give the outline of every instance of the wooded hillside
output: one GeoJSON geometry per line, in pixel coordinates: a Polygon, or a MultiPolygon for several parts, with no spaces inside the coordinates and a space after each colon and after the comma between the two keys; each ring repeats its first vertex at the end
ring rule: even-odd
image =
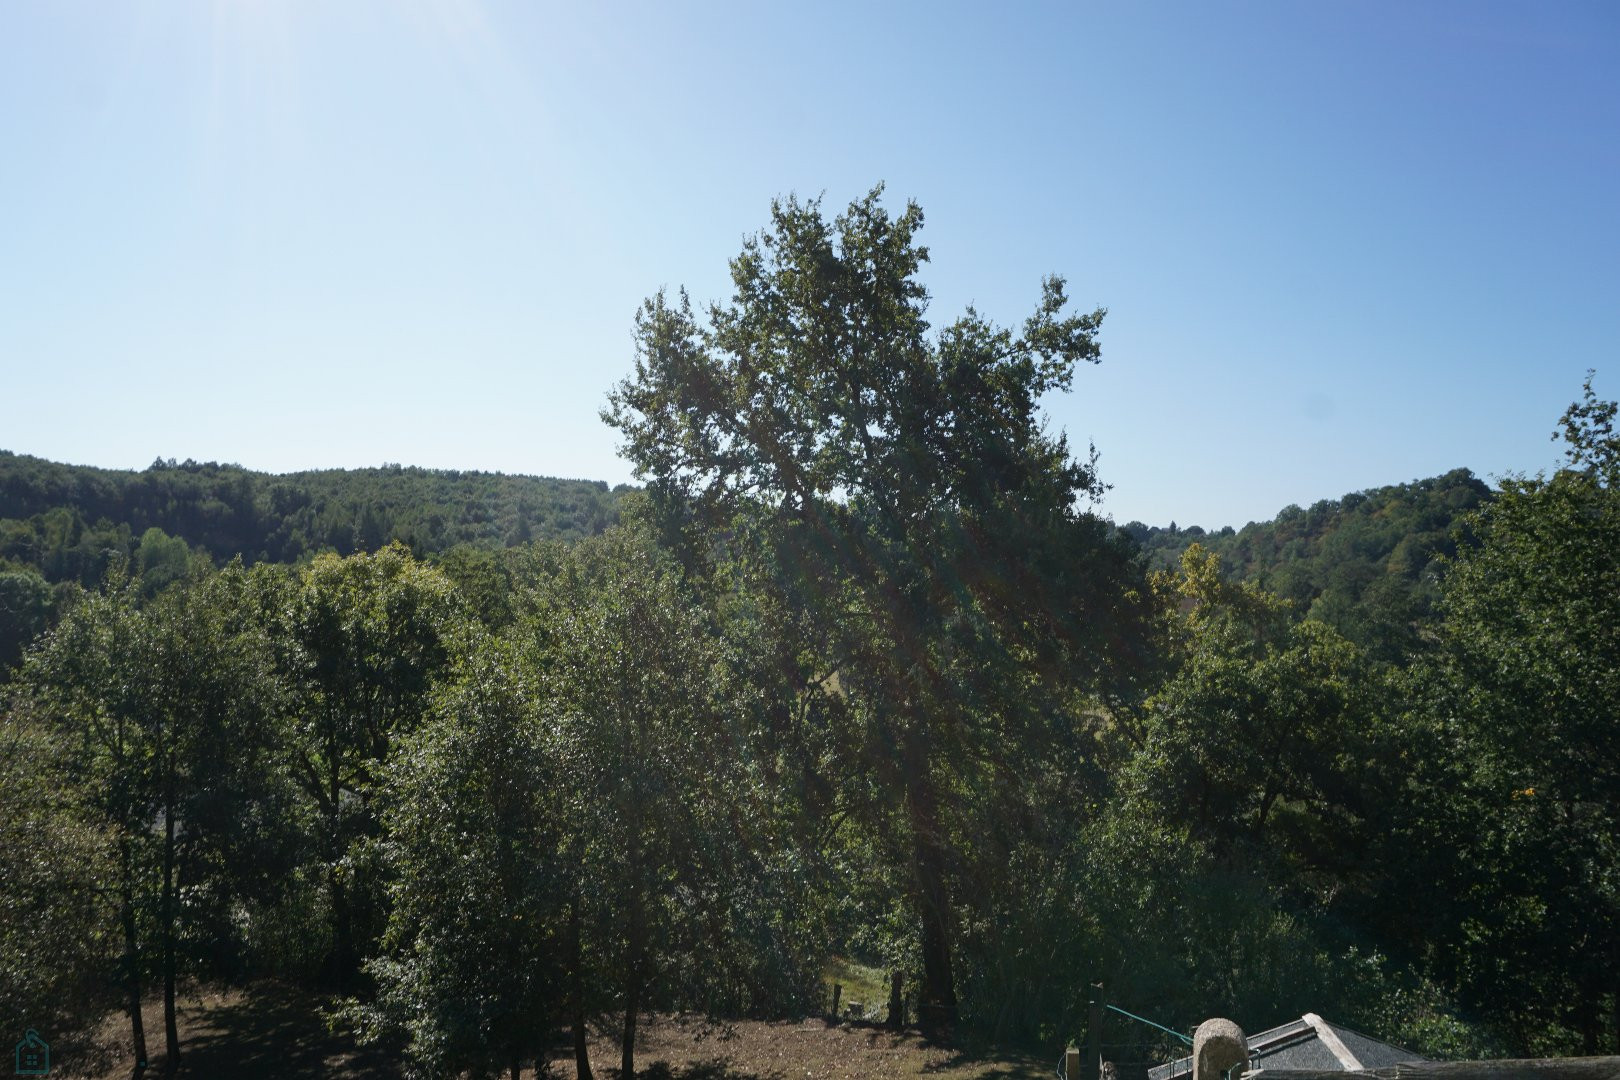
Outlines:
{"type": "Polygon", "coordinates": [[[136,559],[150,529],[162,532],[154,543],[176,538],[220,564],[240,554],[246,562],[300,562],[325,549],[345,555],[399,542],[421,557],[459,545],[509,546],[535,539],[574,539],[600,533],[616,519],[618,493],[600,482],[389,466],[351,470],[336,469],[275,475],[214,463],[159,461],[139,472],[60,464],[0,450],[0,559],[37,568],[49,581],[74,580],[93,587],[105,571],[109,553],[136,559]]]}
{"type": "Polygon", "coordinates": [[[1464,518],[1492,498],[1492,490],[1467,469],[1456,469],[1441,476],[1347,494],[1337,500],[1324,499],[1303,510],[1295,504],[1283,508],[1273,520],[1210,531],[1198,526],[1151,527],[1133,521],[1122,528],[1142,546],[1154,570],[1174,569],[1186,549],[1195,543],[1220,557],[1223,573],[1233,580],[1249,582],[1294,603],[1300,613],[1322,621],[1389,661],[1396,661],[1421,646],[1420,630],[1435,618],[1444,560],[1456,554],[1459,543],[1470,543],[1464,518]]]}

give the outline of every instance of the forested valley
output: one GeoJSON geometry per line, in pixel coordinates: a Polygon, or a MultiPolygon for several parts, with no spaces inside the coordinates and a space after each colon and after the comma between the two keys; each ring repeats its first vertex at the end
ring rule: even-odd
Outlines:
{"type": "Polygon", "coordinates": [[[635,368],[604,403],[642,487],[391,467],[274,476],[190,461],[119,473],[0,453],[0,1018],[63,1033],[123,1009],[137,1058],[184,1059],[173,1010],[179,984],[275,979],[330,1000],[336,1021],[424,1077],[504,1075],[550,1054],[580,1067],[587,1029],[621,1033],[621,1075],[633,1076],[639,1018],[678,1009],[731,1019],[823,1013],[834,957],[901,974],[907,1019],[935,1037],[1052,1048],[1079,1035],[1093,983],[1124,1008],[1184,1030],[1215,1014],[1265,1027],[1310,1010],[1438,1058],[1620,1051],[1620,435],[1591,378],[1554,427],[1567,461],[1552,474],[1484,481],[1465,470],[1316,503],[1240,529],[1116,524],[1091,512],[1105,477],[1041,422],[1041,395],[1068,390],[1102,354],[1104,312],[1073,312],[1060,279],[1047,280],[1026,323],[1001,328],[971,311],[939,329],[927,323],[918,207],[890,214],[876,191],[837,214],[788,198],[732,263],[733,298],[699,310],[682,294],[656,294],[637,315],[635,368]],[[164,1030],[144,1030],[138,1002],[163,997],[164,1030]]]}

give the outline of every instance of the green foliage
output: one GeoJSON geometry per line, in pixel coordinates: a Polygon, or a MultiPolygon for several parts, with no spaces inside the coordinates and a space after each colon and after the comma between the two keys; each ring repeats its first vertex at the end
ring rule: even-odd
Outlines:
{"type": "MultiPolygon", "coordinates": [[[[81,514],[64,506],[54,506],[24,519],[12,518],[0,514],[0,559],[34,569],[51,582],[75,582],[86,587],[96,587],[115,567],[127,565],[133,546],[129,524],[99,519],[90,524],[81,514]]],[[[0,452],[0,467],[8,463],[8,457],[0,452]]]]}
{"type": "Polygon", "coordinates": [[[1131,522],[1121,529],[1142,546],[1155,570],[1170,570],[1193,543],[1219,556],[1224,570],[1233,580],[1252,582],[1296,604],[1299,611],[1330,625],[1383,663],[1401,664],[1432,640],[1440,591],[1440,562],[1458,551],[1457,529],[1466,514],[1489,501],[1491,490],[1464,468],[1437,477],[1359,492],[1313,504],[1309,509],[1285,507],[1273,521],[1207,533],[1200,527],[1158,529],[1131,522]]]}
{"type": "Polygon", "coordinates": [[[192,553],[183,539],[168,536],[161,528],[151,527],[144,532],[134,554],[133,565],[142,589],[148,595],[154,594],[186,575],[192,553]]]}
{"type": "Polygon", "coordinates": [[[0,1014],[41,1030],[68,1032],[95,1020],[108,1001],[105,977],[115,955],[109,899],[101,885],[113,876],[110,834],[70,779],[71,746],[49,728],[27,699],[19,696],[0,711],[0,882],[0,1014]]]}
{"type": "Polygon", "coordinates": [[[554,575],[538,584],[533,616],[519,630],[542,682],[546,717],[557,738],[555,770],[566,822],[566,857],[575,868],[578,901],[601,992],[617,1002],[625,1017],[625,1070],[631,1069],[635,1020],[660,975],[667,979],[684,967],[714,975],[728,966],[709,959],[688,965],[684,950],[725,945],[724,937],[704,942],[704,931],[723,927],[724,898],[737,883],[737,840],[748,833],[741,812],[748,795],[735,765],[739,757],[725,709],[723,672],[712,634],[667,559],[636,531],[616,530],[570,549],[554,575]]]}
{"type": "Polygon", "coordinates": [[[556,756],[539,709],[538,685],[506,644],[474,637],[434,700],[432,717],[421,729],[404,737],[389,762],[384,821],[392,903],[380,956],[368,965],[379,987],[375,1004],[358,1010],[375,1037],[402,1033],[416,1075],[424,1077],[491,1077],[546,1049],[563,1014],[561,918],[567,890],[556,756]]]}
{"type": "Polygon", "coordinates": [[[24,649],[50,625],[56,610],[56,597],[50,585],[36,572],[28,568],[16,570],[0,570],[0,683],[21,660],[24,649]]]}
{"type": "Polygon", "coordinates": [[[498,630],[510,624],[516,616],[515,606],[524,554],[522,549],[499,550],[467,544],[459,544],[433,558],[431,564],[449,579],[470,609],[487,628],[498,630]]]}
{"type": "Polygon", "coordinates": [[[281,748],[284,763],[310,807],[313,847],[324,870],[334,936],[331,969],[336,984],[343,988],[357,967],[362,950],[381,933],[383,917],[382,885],[367,843],[377,832],[373,802],[379,771],[395,739],[413,730],[425,715],[429,693],[451,657],[450,643],[465,616],[450,581],[395,544],[373,555],[319,556],[290,585],[269,584],[275,598],[266,613],[280,646],[279,666],[288,688],[292,730],[281,748]]]}
{"type": "Polygon", "coordinates": [[[386,466],[372,469],[332,470],[274,475],[213,463],[158,461],[142,472],[65,465],[0,450],[0,558],[36,568],[48,581],[76,581],[89,588],[99,584],[113,559],[153,561],[178,570],[176,541],[220,564],[240,554],[247,561],[301,562],[324,549],[347,555],[401,542],[419,557],[464,545],[499,548],[544,538],[572,540],[599,533],[616,519],[620,494],[597,482],[386,466]],[[147,556],[136,556],[150,542],[147,556]]]}
{"type": "Polygon", "coordinates": [[[1461,551],[1448,578],[1443,639],[1428,704],[1440,753],[1434,816],[1466,824],[1447,839],[1457,850],[1433,852],[1456,899],[1435,931],[1446,943],[1441,971],[1469,998],[1509,1022],[1516,1044],[1563,1050],[1598,1046],[1620,988],[1620,759],[1615,752],[1616,703],[1620,701],[1620,441],[1611,432],[1615,404],[1596,400],[1588,379],[1584,400],[1566,412],[1562,427],[1570,464],[1549,477],[1507,479],[1495,500],[1469,519],[1479,546],[1461,551]]]}
{"type": "Polygon", "coordinates": [[[1150,801],[1223,854],[1292,859],[1287,876],[1302,888],[1321,871],[1339,881],[1349,872],[1345,862],[1366,849],[1370,815],[1378,804],[1377,765],[1389,753],[1379,711],[1387,698],[1378,673],[1358,648],[1321,622],[1289,620],[1287,603],[1252,586],[1233,586],[1219,579],[1218,559],[1195,545],[1185,552],[1178,593],[1191,603],[1178,636],[1176,670],[1150,702],[1140,750],[1124,771],[1123,788],[1132,797],[1150,801]]]}
{"type": "MultiPolygon", "coordinates": [[[[1389,751],[1379,723],[1380,681],[1357,648],[1322,624],[1297,621],[1286,601],[1221,577],[1218,558],[1195,546],[1185,553],[1180,574],[1157,577],[1166,668],[1156,691],[1137,710],[1098,713],[1076,728],[1042,775],[1040,794],[1018,813],[994,850],[1004,853],[975,913],[971,998],[999,1035],[1052,1040],[1074,1036],[1093,980],[1104,982],[1109,1000],[1190,1029],[1211,1014],[1277,1019],[1311,1010],[1359,1016],[1362,1003],[1344,973],[1347,941],[1331,902],[1364,884],[1355,867],[1384,823],[1372,810],[1382,793],[1372,779],[1389,751]]],[[[1173,1046],[1137,1052],[1171,1054],[1173,1046]]]]}
{"type": "Polygon", "coordinates": [[[810,614],[809,637],[784,647],[800,669],[785,681],[810,703],[823,696],[833,673],[857,725],[844,758],[850,775],[839,797],[867,828],[887,834],[880,850],[911,865],[909,896],[920,926],[924,1020],[949,1023],[957,1010],[952,971],[952,817],[971,804],[955,790],[972,773],[1012,775],[997,765],[1001,749],[1034,728],[1058,685],[1099,681],[1114,642],[1130,639],[1132,561],[1075,502],[1101,492],[1092,464],[1071,459],[1064,439],[1046,432],[1035,405],[1043,393],[1067,389],[1077,364],[1097,361],[1101,311],[1068,315],[1062,280],[1047,279],[1035,311],[1018,333],[995,327],[972,311],[930,336],[918,272],[928,253],[916,240],[923,214],[914,203],[893,218],[882,208],[879,188],[829,223],[817,202],[778,201],[768,230],[748,240],[731,267],[735,296],[700,322],[686,297],[652,297],[638,316],[636,374],[615,389],[603,417],[624,432],[624,449],[669,518],[737,537],[734,555],[758,568],[758,581],[810,614]]]}
{"type": "Polygon", "coordinates": [[[171,1060],[176,1056],[175,985],[189,953],[197,968],[230,954],[232,942],[231,900],[275,873],[268,860],[282,804],[269,762],[277,697],[266,642],[240,619],[243,572],[235,567],[181,589],[171,589],[144,609],[129,582],[116,580],[75,607],[31,655],[23,673],[22,689],[72,752],[65,768],[83,794],[85,808],[114,841],[116,871],[107,875],[123,931],[122,981],[130,994],[137,994],[144,974],[155,973],[163,983],[166,1034],[171,1060]]]}

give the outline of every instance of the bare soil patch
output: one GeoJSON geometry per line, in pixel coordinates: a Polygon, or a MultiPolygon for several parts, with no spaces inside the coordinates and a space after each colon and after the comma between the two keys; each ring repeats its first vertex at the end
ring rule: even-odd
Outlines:
{"type": "MultiPolygon", "coordinates": [[[[902,1080],[1046,1080],[1050,1066],[1021,1055],[974,1052],[932,1043],[913,1032],[894,1032],[867,1024],[830,1024],[819,1019],[796,1022],[737,1021],[721,1023],[690,1016],[656,1016],[642,1023],[636,1058],[638,1076],[652,1080],[902,1080]]],[[[190,987],[177,999],[182,1061],[174,1076],[183,1078],[383,1080],[401,1075],[401,1062],[379,1051],[357,1046],[350,1035],[329,1030],[325,1020],[329,997],[263,981],[246,988],[190,987]]],[[[52,1076],[84,1080],[126,1080],[134,1068],[127,1017],[111,1014],[90,1037],[52,1044],[52,1076]]],[[[153,997],[143,1011],[151,1055],[146,1077],[164,1077],[162,1003],[153,997]]],[[[591,1059],[598,1080],[618,1080],[618,1041],[605,1033],[592,1040],[591,1059]]],[[[577,1080],[570,1050],[556,1047],[548,1077],[577,1080]]]]}
{"type": "MultiPolygon", "coordinates": [[[[796,1022],[741,1021],[722,1025],[690,1017],[660,1017],[649,1025],[637,1048],[637,1074],[688,1080],[832,1080],[926,1078],[933,1080],[1044,1080],[1052,1074],[1050,1068],[1026,1056],[978,1053],[931,1043],[912,1031],[894,1032],[864,1023],[831,1025],[819,1019],[796,1022]]],[[[592,1045],[592,1063],[599,1077],[619,1061],[617,1043],[603,1038],[592,1045]]],[[[553,1064],[553,1072],[571,1080],[576,1076],[571,1059],[553,1064]]]]}
{"type": "MultiPolygon", "coordinates": [[[[322,1011],[330,1005],[329,997],[270,982],[258,982],[247,988],[190,986],[176,996],[181,1061],[175,1077],[217,1080],[267,1080],[271,1078],[328,1077],[338,1080],[384,1080],[400,1076],[398,1063],[359,1045],[347,1034],[329,1031],[322,1011]]],[[[126,1014],[110,1014],[88,1038],[52,1045],[52,1076],[84,1080],[127,1080],[137,1064],[130,1045],[130,1027],[126,1014]]],[[[142,1010],[149,1056],[146,1076],[154,1080],[165,1075],[163,1012],[160,996],[148,997],[142,1010]]]]}

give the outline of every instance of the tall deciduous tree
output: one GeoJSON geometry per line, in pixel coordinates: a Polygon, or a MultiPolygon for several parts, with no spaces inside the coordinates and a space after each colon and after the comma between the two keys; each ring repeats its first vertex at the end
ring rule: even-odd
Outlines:
{"type": "Polygon", "coordinates": [[[234,859],[274,792],[265,785],[277,693],[267,644],[235,616],[242,572],[237,567],[170,590],[146,609],[136,607],[132,587],[116,579],[103,594],[82,601],[29,659],[23,684],[76,746],[72,767],[116,839],[119,913],[124,935],[124,972],[137,1061],[145,1061],[145,1037],[139,1017],[140,979],[154,950],[163,996],[167,1065],[174,1068],[180,1054],[175,998],[183,936],[205,893],[229,893],[232,879],[251,872],[234,859]],[[155,943],[144,943],[139,931],[143,898],[153,899],[155,943]],[[182,893],[189,891],[194,901],[183,906],[182,893]]]}
{"type": "Polygon", "coordinates": [[[37,704],[22,693],[8,693],[0,706],[0,880],[6,883],[0,891],[0,1015],[17,1018],[40,1030],[64,1031],[99,1018],[115,980],[107,977],[116,956],[116,930],[112,923],[114,898],[105,887],[113,878],[111,831],[84,790],[72,782],[73,742],[52,730],[37,704]]]}
{"type": "MultiPolygon", "coordinates": [[[[716,914],[722,850],[734,843],[738,832],[735,737],[722,698],[724,684],[712,632],[681,585],[676,567],[638,531],[622,527],[572,548],[535,598],[535,612],[523,629],[529,663],[538,674],[546,721],[551,728],[566,831],[561,850],[572,879],[566,935],[576,1011],[576,1035],[582,1035],[583,992],[587,965],[622,1008],[622,1076],[634,1076],[634,1033],[653,984],[675,966],[682,935],[716,914]]],[[[581,1045],[575,1045],[583,1075],[590,1069],[581,1045]]]]}
{"type": "Polygon", "coordinates": [[[1100,358],[1095,335],[1104,313],[1069,314],[1062,280],[1047,279],[1035,311],[1018,332],[996,327],[973,311],[931,334],[919,271],[929,252],[916,241],[924,217],[915,203],[891,217],[875,189],[829,223],[816,201],[774,203],[770,228],[749,240],[731,266],[735,295],[698,318],[686,297],[653,296],[638,315],[636,373],[614,390],[603,416],[624,434],[624,451],[668,510],[730,535],[729,548],[747,559],[748,519],[781,586],[813,610],[822,688],[830,671],[863,718],[864,781],[875,780],[891,799],[867,808],[868,824],[897,828],[905,840],[922,953],[921,1020],[946,1025],[955,1017],[950,822],[957,780],[967,768],[992,760],[1050,703],[1041,690],[1100,673],[1115,636],[1126,637],[1133,617],[1125,598],[1131,563],[1077,502],[1103,490],[1091,462],[1072,459],[1063,437],[1046,431],[1037,410],[1042,394],[1068,389],[1076,366],[1100,358]]]}
{"type": "Polygon", "coordinates": [[[357,842],[376,833],[376,815],[371,803],[377,772],[395,738],[417,726],[426,712],[428,694],[450,656],[447,641],[461,613],[453,587],[440,573],[415,561],[405,549],[394,544],[378,552],[348,557],[322,556],[303,572],[298,585],[280,613],[278,635],[293,689],[294,735],[288,750],[291,772],[316,809],[332,914],[334,983],[341,989],[356,968],[360,945],[379,930],[376,911],[362,901],[379,884],[356,869],[357,842]]]}
{"type": "Polygon", "coordinates": [[[139,637],[133,594],[125,580],[83,599],[64,622],[30,655],[24,670],[24,687],[77,752],[71,765],[75,782],[87,792],[93,812],[105,825],[114,842],[116,908],[121,940],[119,972],[123,1003],[131,1025],[131,1045],[138,1069],[147,1066],[148,1049],[141,1008],[146,969],[144,944],[138,932],[141,909],[150,893],[149,868],[155,801],[151,776],[152,743],[140,716],[143,701],[127,673],[138,654],[139,637]]]}
{"type": "Polygon", "coordinates": [[[1583,400],[1566,411],[1557,437],[1565,441],[1568,464],[1549,477],[1505,479],[1496,498],[1469,519],[1479,545],[1461,551],[1447,579],[1440,694],[1435,711],[1455,793],[1449,816],[1464,858],[1450,861],[1456,872],[1449,972],[1468,993],[1514,1023],[1518,1042],[1560,1024],[1574,1031],[1587,1052],[1595,1052],[1605,1025],[1620,1039],[1620,757],[1615,751],[1620,701],[1620,437],[1615,434],[1616,403],[1598,400],[1588,377],[1583,400]]]}
{"type": "Polygon", "coordinates": [[[543,1054],[561,1016],[564,888],[560,784],[533,677],[510,645],[480,635],[472,639],[436,699],[430,721],[398,743],[388,765],[389,782],[384,800],[385,849],[393,874],[391,907],[382,956],[368,964],[378,983],[378,1000],[361,1014],[384,1030],[404,1033],[416,1075],[424,1076],[518,1074],[524,1061],[543,1054]]]}

